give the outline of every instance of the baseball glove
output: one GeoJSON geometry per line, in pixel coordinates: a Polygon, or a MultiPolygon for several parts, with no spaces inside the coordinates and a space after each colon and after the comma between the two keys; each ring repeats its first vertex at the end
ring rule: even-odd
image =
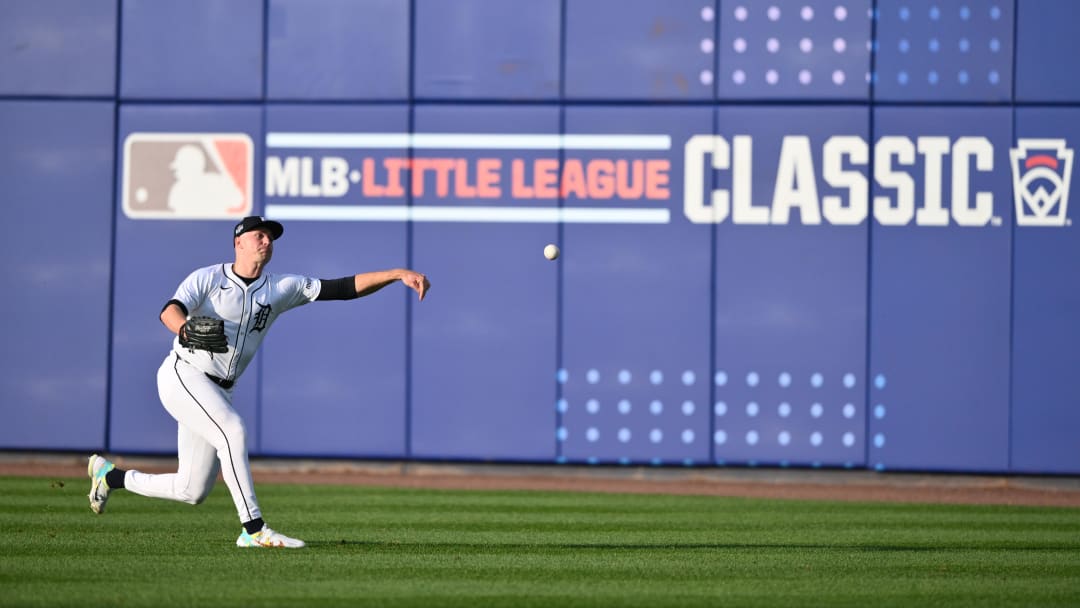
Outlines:
{"type": "Polygon", "coordinates": [[[224,325],[223,320],[204,316],[197,316],[189,319],[181,328],[179,332],[179,341],[181,346],[190,349],[196,349],[208,351],[214,353],[226,353],[228,349],[228,343],[224,331],[224,325]]]}

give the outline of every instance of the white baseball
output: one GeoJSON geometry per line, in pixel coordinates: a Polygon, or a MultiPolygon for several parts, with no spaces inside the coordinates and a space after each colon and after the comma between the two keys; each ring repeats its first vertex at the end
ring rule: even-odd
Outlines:
{"type": "Polygon", "coordinates": [[[543,253],[545,257],[549,260],[555,260],[560,254],[560,250],[556,245],[552,244],[548,244],[544,249],[543,253]]]}

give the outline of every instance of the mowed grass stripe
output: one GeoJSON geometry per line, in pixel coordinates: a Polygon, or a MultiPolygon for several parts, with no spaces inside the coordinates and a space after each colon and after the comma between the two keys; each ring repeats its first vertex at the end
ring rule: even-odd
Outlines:
{"type": "Polygon", "coordinates": [[[284,532],[307,540],[309,548],[295,551],[241,550],[232,545],[240,529],[226,489],[220,483],[205,504],[195,507],[116,492],[102,517],[88,511],[84,479],[0,478],[0,540],[0,606],[108,605],[123,606],[283,606],[287,605],[392,606],[736,606],[821,605],[1080,606],[1080,509],[1022,507],[790,501],[712,497],[507,491],[456,491],[366,487],[261,485],[258,492],[268,523],[284,532]]]}

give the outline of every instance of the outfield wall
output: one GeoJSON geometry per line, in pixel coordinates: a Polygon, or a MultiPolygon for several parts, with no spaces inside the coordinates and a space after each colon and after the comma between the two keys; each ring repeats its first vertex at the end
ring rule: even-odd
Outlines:
{"type": "Polygon", "coordinates": [[[1080,54],[1080,3],[1063,0],[199,0],[191,2],[16,0],[0,4],[0,175],[8,220],[0,226],[3,275],[15,289],[2,308],[14,346],[3,355],[0,448],[168,453],[175,449],[176,426],[156,401],[155,373],[170,343],[156,316],[189,270],[231,259],[230,227],[243,214],[265,214],[287,226],[270,270],[331,277],[406,265],[426,273],[435,286],[424,304],[397,286],[355,303],[316,303],[287,314],[235,390],[254,455],[399,459],[857,468],[861,469],[1080,474],[1080,281],[1079,186],[1069,191],[1080,134],[1080,82],[1072,65],[1080,54]],[[549,241],[563,248],[555,263],[540,254],[549,241]]]}

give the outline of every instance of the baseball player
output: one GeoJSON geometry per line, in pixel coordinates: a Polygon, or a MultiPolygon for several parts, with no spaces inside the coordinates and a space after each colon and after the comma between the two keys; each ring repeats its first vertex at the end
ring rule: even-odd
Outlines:
{"type": "Polygon", "coordinates": [[[292,274],[274,274],[264,271],[273,254],[274,242],[285,231],[280,223],[253,215],[236,224],[232,233],[236,261],[197,269],[181,283],[160,314],[161,322],[177,336],[157,375],[159,397],[166,410],[178,422],[178,470],[171,474],[152,474],[116,468],[112,462],[96,454],[89,457],[88,474],[91,480],[90,507],[96,513],[102,513],[112,490],[123,488],[141,495],[199,504],[209,495],[219,469],[233,499],[243,528],[235,544],[241,547],[304,547],[304,542],[279,533],[265,524],[254,490],[246,446],[244,423],[232,405],[232,388],[254,356],[272,323],[285,311],[318,300],[348,300],[369,295],[399,280],[423,299],[431,285],[424,275],[405,268],[367,273],[326,281],[292,274]]]}

